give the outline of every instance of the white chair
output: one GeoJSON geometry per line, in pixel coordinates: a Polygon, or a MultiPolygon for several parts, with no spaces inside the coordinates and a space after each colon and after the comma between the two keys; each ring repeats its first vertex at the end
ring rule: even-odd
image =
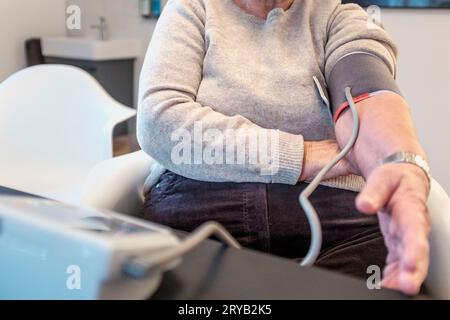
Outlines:
{"type": "Polygon", "coordinates": [[[450,299],[450,217],[450,200],[448,195],[445,191],[436,181],[432,181],[431,192],[428,202],[428,206],[432,227],[430,238],[430,267],[426,284],[427,288],[434,297],[442,299],[450,299]]]}
{"type": "Polygon", "coordinates": [[[41,65],[21,70],[0,84],[0,185],[44,197],[75,204],[80,202],[85,177],[96,164],[113,156],[113,129],[117,124],[133,117],[137,113],[133,109],[123,106],[110,97],[94,78],[84,71],[74,67],[62,65],[41,65]]]}
{"type": "MultiPolygon", "coordinates": [[[[88,182],[84,191],[83,202],[85,206],[111,210],[131,215],[136,215],[142,210],[143,202],[143,186],[147,177],[151,174],[150,185],[156,183],[157,179],[162,172],[161,166],[154,160],[143,152],[139,151],[128,155],[104,161],[96,166],[89,176],[88,182]]],[[[450,199],[444,190],[437,182],[433,181],[428,205],[432,224],[432,231],[430,237],[431,250],[430,255],[431,261],[426,286],[432,297],[440,299],[450,299],[450,199]]]]}

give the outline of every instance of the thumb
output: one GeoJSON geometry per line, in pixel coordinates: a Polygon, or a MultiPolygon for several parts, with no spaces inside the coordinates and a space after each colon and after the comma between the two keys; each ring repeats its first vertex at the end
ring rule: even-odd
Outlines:
{"type": "Polygon", "coordinates": [[[395,184],[393,182],[394,177],[396,176],[395,173],[390,170],[385,170],[384,166],[376,169],[371,174],[367,180],[365,187],[356,199],[356,206],[358,210],[364,213],[369,214],[375,214],[379,211],[383,209],[389,200],[395,188],[395,184]]]}

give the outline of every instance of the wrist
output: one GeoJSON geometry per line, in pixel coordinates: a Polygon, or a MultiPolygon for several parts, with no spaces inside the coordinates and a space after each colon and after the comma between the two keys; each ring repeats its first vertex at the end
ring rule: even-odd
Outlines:
{"type": "Polygon", "coordinates": [[[300,177],[300,181],[304,182],[308,182],[315,178],[316,176],[324,166],[336,156],[339,151],[338,143],[328,140],[322,141],[305,141],[304,146],[304,156],[303,169],[302,173],[300,177]]]}
{"type": "Polygon", "coordinates": [[[308,141],[304,141],[304,154],[302,172],[299,181],[308,181],[313,174],[312,171],[312,167],[311,167],[314,162],[315,161],[311,161],[312,156],[313,142],[308,141]]]}
{"type": "Polygon", "coordinates": [[[428,163],[426,157],[420,154],[412,152],[401,151],[394,153],[383,160],[382,164],[407,164],[406,168],[411,169],[423,178],[425,177],[428,187],[431,183],[432,177],[431,177],[429,164],[428,163]]]}
{"type": "Polygon", "coordinates": [[[410,152],[417,155],[421,156],[428,163],[428,158],[422,148],[413,146],[409,147],[395,148],[390,148],[386,150],[379,150],[378,153],[371,154],[367,154],[366,157],[360,158],[357,161],[364,177],[367,178],[372,171],[388,162],[388,158],[395,154],[401,153],[404,150],[411,150],[410,152]]]}

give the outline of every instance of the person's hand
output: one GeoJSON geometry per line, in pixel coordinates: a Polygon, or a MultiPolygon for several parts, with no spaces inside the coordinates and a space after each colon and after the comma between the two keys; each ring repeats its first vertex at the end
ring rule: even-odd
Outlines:
{"type": "Polygon", "coordinates": [[[368,177],[366,186],[357,198],[356,205],[361,212],[368,214],[378,214],[380,226],[388,251],[386,266],[383,273],[382,286],[399,290],[409,295],[414,295],[418,293],[427,274],[429,263],[429,242],[428,237],[430,230],[430,223],[427,210],[427,200],[429,192],[429,182],[424,172],[417,166],[410,164],[387,164],[375,169],[368,177]]]}
{"type": "MultiPolygon", "coordinates": [[[[305,141],[304,146],[304,162],[300,181],[311,181],[318,174],[320,170],[336,157],[341,151],[337,142],[332,140],[327,140],[323,141],[305,141]]],[[[325,177],[325,179],[329,179],[354,173],[357,174],[356,170],[354,169],[346,159],[342,159],[325,177]]]]}

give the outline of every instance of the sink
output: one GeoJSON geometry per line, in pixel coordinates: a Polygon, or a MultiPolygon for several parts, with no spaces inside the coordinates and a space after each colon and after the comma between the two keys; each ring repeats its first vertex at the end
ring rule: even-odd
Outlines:
{"type": "Polygon", "coordinates": [[[135,39],[114,39],[103,41],[88,38],[52,37],[46,37],[42,39],[42,47],[43,55],[47,57],[53,57],[95,61],[116,60],[135,58],[142,55],[142,44],[141,40],[135,39]]]}

